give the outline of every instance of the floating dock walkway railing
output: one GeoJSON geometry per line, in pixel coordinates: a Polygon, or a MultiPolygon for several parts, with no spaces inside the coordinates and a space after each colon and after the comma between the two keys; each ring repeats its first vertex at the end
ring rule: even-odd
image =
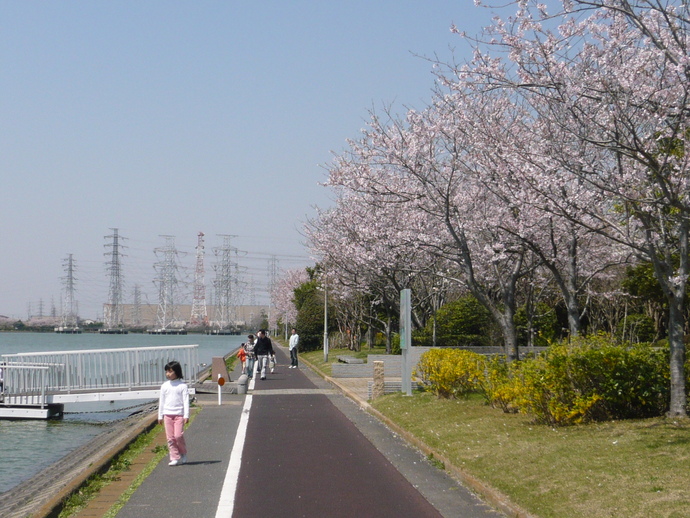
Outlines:
{"type": "Polygon", "coordinates": [[[171,346],[26,353],[2,355],[0,361],[4,376],[4,382],[0,398],[0,419],[19,419],[61,417],[65,403],[71,403],[119,400],[156,399],[161,385],[165,379],[164,365],[173,359],[181,363],[187,382],[194,383],[199,372],[198,345],[171,346]]]}

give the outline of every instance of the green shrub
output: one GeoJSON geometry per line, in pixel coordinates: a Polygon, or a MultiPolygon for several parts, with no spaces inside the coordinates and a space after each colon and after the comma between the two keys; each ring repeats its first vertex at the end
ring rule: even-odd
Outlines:
{"type": "Polygon", "coordinates": [[[399,333],[393,333],[391,337],[391,354],[399,355],[403,353],[402,352],[400,344],[401,340],[400,335],[399,333]]]}
{"type": "MultiPolygon", "coordinates": [[[[552,344],[547,351],[535,357],[521,361],[507,362],[503,356],[486,357],[470,351],[455,349],[433,349],[422,355],[415,374],[439,397],[461,397],[473,392],[480,392],[489,404],[506,412],[521,412],[531,416],[535,422],[550,425],[566,425],[592,421],[654,417],[663,415],[668,409],[670,392],[669,357],[668,347],[653,347],[648,344],[617,344],[610,335],[600,335],[573,338],[569,344],[552,344]]],[[[690,386],[690,359],[686,365],[687,386],[690,386]]]]}
{"type": "Polygon", "coordinates": [[[471,294],[444,305],[436,311],[435,317],[430,319],[424,328],[415,332],[413,338],[416,345],[433,346],[433,334],[434,318],[436,322],[436,345],[449,347],[470,346],[482,346],[489,345],[489,338],[492,334],[491,330],[494,325],[488,310],[483,306],[471,294]]]}
{"type": "Polygon", "coordinates": [[[619,322],[616,328],[616,336],[620,339],[624,339],[631,342],[652,342],[656,336],[656,330],[654,321],[649,316],[642,314],[631,314],[619,322]]]}
{"type": "MultiPolygon", "coordinates": [[[[534,310],[534,314],[532,318],[531,325],[534,331],[533,345],[540,347],[546,346],[557,337],[559,326],[557,314],[553,307],[543,302],[537,304],[534,310]]],[[[525,306],[522,306],[516,311],[515,320],[518,336],[518,346],[525,347],[529,345],[529,326],[528,315],[525,306]]]]}
{"type": "Polygon", "coordinates": [[[633,346],[616,345],[608,336],[599,335],[592,337],[574,339],[570,345],[552,345],[548,351],[536,358],[522,362],[517,373],[521,384],[514,403],[521,411],[533,416],[537,422],[558,425],[596,420],[642,418],[662,415],[667,410],[669,396],[668,353],[641,343],[633,346]]]}
{"type": "Polygon", "coordinates": [[[315,350],[323,347],[323,335],[324,331],[323,326],[323,304],[316,296],[305,296],[301,304],[297,317],[295,325],[298,331],[300,337],[299,344],[300,350],[303,352],[315,350]]]}

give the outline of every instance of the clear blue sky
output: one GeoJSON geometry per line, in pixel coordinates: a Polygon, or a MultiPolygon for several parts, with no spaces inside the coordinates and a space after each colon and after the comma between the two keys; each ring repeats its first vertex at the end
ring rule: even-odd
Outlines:
{"type": "Polygon", "coordinates": [[[450,46],[461,61],[468,55],[468,47],[448,29],[452,23],[473,35],[489,22],[490,13],[467,0],[303,1],[59,1],[0,0],[0,281],[0,315],[26,318],[29,305],[35,315],[42,300],[44,315],[60,304],[64,259],[72,253],[76,263],[76,296],[82,318],[99,317],[108,293],[105,238],[115,227],[127,239],[122,263],[127,303],[134,284],[140,284],[145,302],[157,303],[153,249],[166,245],[161,235],[175,235],[182,281],[192,281],[198,231],[206,233],[206,285],[209,292],[215,259],[212,249],[222,245],[220,234],[235,235],[231,243],[242,251],[241,262],[257,288],[257,302],[264,302],[269,255],[276,254],[281,270],[310,264],[300,233],[304,220],[314,214],[313,206],[328,207],[330,193],[318,184],[326,179],[323,165],[346,147],[345,139],[357,137],[371,109],[388,105],[421,108],[430,100],[434,80],[430,62],[414,55],[451,57],[450,46]]]}

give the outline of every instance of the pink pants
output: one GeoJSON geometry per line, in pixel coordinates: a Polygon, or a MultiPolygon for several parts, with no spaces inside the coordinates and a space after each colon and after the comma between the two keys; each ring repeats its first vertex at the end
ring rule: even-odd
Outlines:
{"type": "Polygon", "coordinates": [[[179,460],[181,456],[187,454],[187,450],[184,435],[184,417],[181,415],[163,415],[163,422],[165,429],[168,447],[169,447],[170,460],[179,460]]]}

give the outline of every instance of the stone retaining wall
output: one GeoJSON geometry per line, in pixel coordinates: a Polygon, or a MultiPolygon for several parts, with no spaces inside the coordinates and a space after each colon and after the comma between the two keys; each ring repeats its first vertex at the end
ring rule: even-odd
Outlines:
{"type": "MultiPolygon", "coordinates": [[[[400,377],[402,370],[402,355],[369,355],[367,358],[367,363],[359,364],[352,364],[339,362],[331,364],[332,370],[331,376],[334,378],[373,378],[373,361],[384,361],[384,375],[390,377],[400,377]]],[[[413,372],[422,354],[432,348],[427,347],[411,347],[408,353],[408,357],[412,365],[413,372]]]]}

